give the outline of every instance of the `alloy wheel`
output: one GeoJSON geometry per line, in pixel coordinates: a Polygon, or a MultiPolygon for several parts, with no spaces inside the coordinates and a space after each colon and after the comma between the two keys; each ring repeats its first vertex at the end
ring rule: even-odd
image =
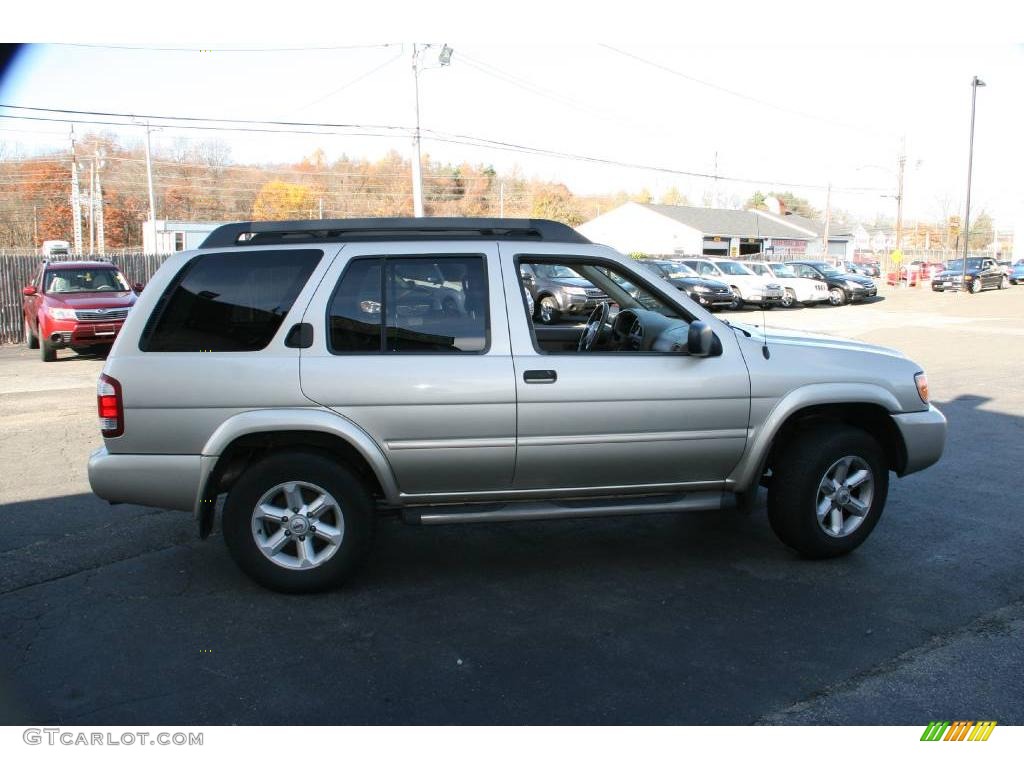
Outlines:
{"type": "Polygon", "coordinates": [[[821,530],[829,536],[836,538],[848,536],[859,528],[870,511],[875,487],[874,475],[869,464],[860,456],[848,455],[833,463],[824,474],[818,486],[816,502],[817,521],[821,530]]]}
{"type": "Polygon", "coordinates": [[[259,551],[276,565],[291,570],[307,570],[321,566],[337,553],[345,534],[344,516],[338,503],[332,495],[318,486],[302,480],[276,484],[260,498],[252,512],[251,531],[259,551]]]}

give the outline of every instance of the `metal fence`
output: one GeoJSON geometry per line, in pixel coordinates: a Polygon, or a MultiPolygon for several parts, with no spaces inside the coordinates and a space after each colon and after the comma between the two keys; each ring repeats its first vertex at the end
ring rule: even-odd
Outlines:
{"type": "MultiPolygon", "coordinates": [[[[9,250],[0,250],[0,344],[19,343],[24,339],[22,303],[23,297],[22,289],[34,281],[42,260],[38,253],[30,250],[9,250]]],[[[162,255],[124,252],[114,255],[73,257],[77,258],[91,258],[112,262],[122,270],[130,285],[136,282],[147,283],[168,255],[162,255]]]]}

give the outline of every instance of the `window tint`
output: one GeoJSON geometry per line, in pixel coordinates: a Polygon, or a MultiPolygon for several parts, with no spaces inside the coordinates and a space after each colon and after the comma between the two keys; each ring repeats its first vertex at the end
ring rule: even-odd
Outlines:
{"type": "Polygon", "coordinates": [[[266,347],[277,331],[298,295],[323,255],[321,250],[301,250],[222,253],[199,256],[189,262],[167,289],[154,311],[140,342],[140,349],[151,352],[234,351],[254,351],[266,347]]]}
{"type": "Polygon", "coordinates": [[[483,257],[389,257],[381,259],[357,259],[350,264],[339,283],[331,302],[328,315],[330,346],[333,352],[450,353],[485,351],[488,343],[486,272],[483,257]],[[382,316],[385,321],[385,333],[381,335],[382,316]]]}

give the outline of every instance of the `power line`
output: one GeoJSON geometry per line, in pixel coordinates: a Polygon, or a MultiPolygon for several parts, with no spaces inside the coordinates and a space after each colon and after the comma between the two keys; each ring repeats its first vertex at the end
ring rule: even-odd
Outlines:
{"type": "Polygon", "coordinates": [[[245,48],[200,48],[178,47],[143,46],[97,44],[79,43],[47,43],[52,46],[112,50],[161,52],[214,53],[255,53],[278,52],[306,52],[352,50],[361,50],[391,47],[397,43],[385,43],[358,45],[291,47],[245,48]]]}
{"type": "Polygon", "coordinates": [[[773,103],[687,74],[680,71],[630,52],[602,43],[600,47],[689,81],[717,91],[779,111],[799,116],[811,120],[828,123],[851,130],[859,132],[864,132],[888,138],[894,138],[895,134],[882,132],[860,125],[856,125],[833,119],[823,115],[810,113],[773,103]]]}
{"type": "MultiPolygon", "coordinates": [[[[218,122],[237,124],[229,127],[204,125],[181,126],[168,122],[162,122],[156,126],[186,130],[211,130],[268,133],[357,136],[362,137],[394,137],[397,132],[409,132],[409,128],[402,126],[367,125],[352,123],[340,124],[288,121],[267,121],[147,115],[44,108],[0,104],[2,108],[61,114],[86,115],[167,121],[218,122]],[[282,129],[253,127],[262,125],[288,126],[282,129]],[[381,133],[381,129],[392,133],[381,133]],[[309,130],[317,128],[328,130],[309,130]]],[[[827,185],[798,183],[786,181],[737,177],[644,164],[541,148],[462,134],[447,133],[430,129],[423,129],[430,139],[443,143],[502,150],[559,159],[578,161],[708,180],[717,180],[756,185],[775,186],[809,190],[825,190],[827,185]]],[[[113,125],[137,127],[135,123],[113,121],[91,120],[77,117],[73,120],[32,116],[0,115],[0,118],[56,122],[113,125]]],[[[838,192],[875,194],[886,190],[868,187],[852,187],[833,190],[838,192]]]]}

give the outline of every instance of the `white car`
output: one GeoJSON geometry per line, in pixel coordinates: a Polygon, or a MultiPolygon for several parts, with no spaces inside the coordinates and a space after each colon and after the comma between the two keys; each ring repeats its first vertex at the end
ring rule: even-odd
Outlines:
{"type": "Polygon", "coordinates": [[[782,303],[785,294],[781,285],[776,281],[765,281],[740,262],[728,259],[703,258],[680,260],[703,277],[726,283],[733,291],[735,299],[732,309],[738,309],[746,303],[758,305],[766,309],[782,303]]]}
{"type": "Polygon", "coordinates": [[[787,308],[791,307],[798,303],[805,305],[811,305],[825,302],[829,299],[828,287],[824,282],[797,276],[792,267],[778,262],[743,262],[749,269],[766,280],[780,284],[784,290],[784,294],[781,305],[787,308]]]}

